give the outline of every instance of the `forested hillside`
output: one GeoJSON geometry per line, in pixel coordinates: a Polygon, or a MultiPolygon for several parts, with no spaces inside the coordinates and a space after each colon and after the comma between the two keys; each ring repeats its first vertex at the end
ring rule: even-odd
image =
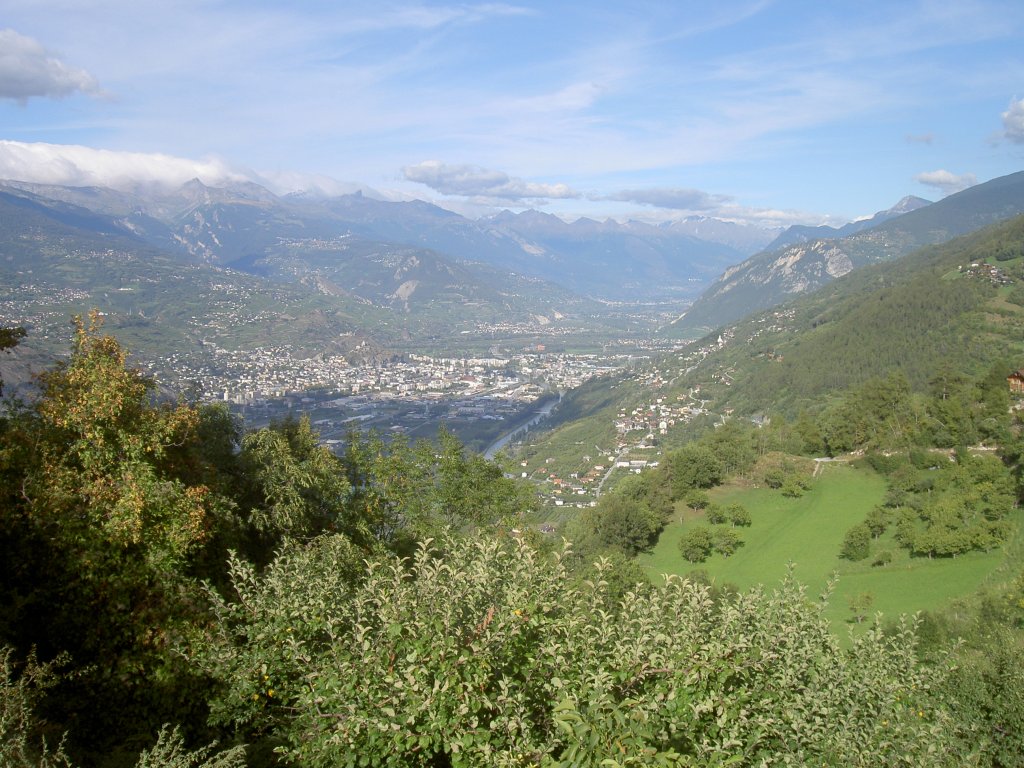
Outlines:
{"type": "MultiPolygon", "coordinates": [[[[1024,348],[1020,331],[1024,325],[1024,216],[939,246],[928,247],[892,264],[876,265],[855,271],[815,293],[766,312],[753,314],[723,331],[729,341],[678,381],[682,387],[702,383],[706,392],[716,373],[728,373],[729,386],[711,388],[721,405],[747,412],[763,410],[794,415],[804,404],[821,403],[823,397],[896,371],[918,392],[926,388],[940,370],[951,368],[961,374],[978,374],[996,362],[1008,372],[1020,364],[1024,348]]],[[[673,370],[671,357],[662,366],[666,372],[673,370]]]]}

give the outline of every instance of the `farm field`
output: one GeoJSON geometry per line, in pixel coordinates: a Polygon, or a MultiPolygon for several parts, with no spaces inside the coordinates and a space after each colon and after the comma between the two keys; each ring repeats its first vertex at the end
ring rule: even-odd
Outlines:
{"type": "MultiPolygon", "coordinates": [[[[729,558],[714,553],[705,563],[695,564],[682,559],[676,544],[686,527],[704,519],[691,517],[667,526],[654,549],[637,560],[656,583],[662,574],[684,574],[701,569],[718,584],[730,583],[743,590],[762,583],[769,588],[780,583],[791,563],[796,580],[805,585],[812,599],[821,594],[833,574],[839,576],[825,613],[839,631],[851,620],[850,597],[866,593],[872,595],[870,613],[881,612],[886,618],[941,607],[958,597],[971,594],[1001,565],[1011,544],[989,553],[971,553],[951,559],[911,558],[906,550],[898,548],[887,535],[872,544],[872,557],[855,564],[838,557],[845,532],[883,499],[885,480],[872,472],[845,465],[829,464],[801,498],[788,498],[773,489],[722,487],[711,493],[713,501],[723,504],[741,503],[751,514],[752,527],[739,530],[745,544],[729,558]],[[892,553],[892,561],[885,566],[870,566],[875,553],[884,549],[892,553]]],[[[1019,536],[1020,515],[1017,511],[1015,536],[1019,536]]]]}

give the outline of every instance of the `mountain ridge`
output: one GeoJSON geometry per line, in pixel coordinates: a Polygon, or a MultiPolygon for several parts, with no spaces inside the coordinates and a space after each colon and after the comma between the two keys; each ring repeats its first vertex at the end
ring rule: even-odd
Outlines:
{"type": "Polygon", "coordinates": [[[1018,172],[977,185],[937,202],[891,218],[879,224],[839,239],[817,239],[757,254],[725,271],[676,322],[671,332],[680,333],[716,327],[736,320],[753,311],[774,306],[795,294],[814,289],[861,266],[899,258],[922,246],[941,242],[1024,212],[1024,172],[1018,172]]]}
{"type": "Polygon", "coordinates": [[[211,188],[195,178],[175,190],[143,190],[133,193],[96,187],[64,187],[0,180],[0,188],[19,194],[68,203],[117,219],[123,229],[192,261],[220,265],[249,263],[275,245],[279,238],[336,237],[351,234],[381,242],[425,248],[458,260],[483,262],[497,268],[554,283],[577,295],[608,299],[655,298],[676,300],[693,298],[703,284],[744,255],[731,246],[697,237],[679,227],[666,228],[635,222],[596,221],[584,218],[570,223],[545,212],[527,211],[474,220],[422,200],[400,201],[381,200],[358,192],[336,196],[278,196],[252,182],[211,188]]]}

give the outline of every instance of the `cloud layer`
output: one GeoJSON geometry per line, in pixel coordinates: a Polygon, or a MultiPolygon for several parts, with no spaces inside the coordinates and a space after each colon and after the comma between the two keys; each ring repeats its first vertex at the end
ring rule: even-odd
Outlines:
{"type": "Polygon", "coordinates": [[[716,210],[733,201],[732,196],[711,194],[697,189],[675,188],[651,188],[649,189],[630,189],[621,191],[605,198],[611,200],[636,203],[661,208],[691,211],[703,211],[716,210]]]}
{"type": "Polygon", "coordinates": [[[486,169],[470,165],[453,165],[435,161],[427,161],[414,165],[406,166],[401,170],[406,180],[423,184],[444,195],[455,195],[515,201],[580,198],[580,194],[564,184],[545,184],[528,182],[499,171],[486,169]]]}
{"type": "Polygon", "coordinates": [[[945,195],[952,194],[961,191],[977,184],[977,177],[971,173],[957,175],[945,170],[941,170],[923,172],[916,175],[915,179],[918,183],[938,189],[945,195]]]}
{"type": "Polygon", "coordinates": [[[85,70],[70,67],[32,38],[24,36],[11,29],[0,29],[0,98],[12,99],[23,104],[33,97],[61,98],[77,92],[99,93],[99,86],[95,78],[85,70]]]}
{"type": "Polygon", "coordinates": [[[126,189],[141,184],[154,184],[178,186],[194,178],[211,185],[250,180],[253,176],[232,169],[222,161],[215,159],[197,161],[160,154],[121,152],[95,149],[83,146],[17,142],[0,140],[0,178],[44,184],[71,186],[105,186],[117,189],[126,189]]]}
{"type": "Polygon", "coordinates": [[[1020,144],[1024,144],[1024,98],[1018,100],[1012,101],[1007,111],[1002,113],[1002,119],[1005,138],[1014,143],[1020,144]]]}

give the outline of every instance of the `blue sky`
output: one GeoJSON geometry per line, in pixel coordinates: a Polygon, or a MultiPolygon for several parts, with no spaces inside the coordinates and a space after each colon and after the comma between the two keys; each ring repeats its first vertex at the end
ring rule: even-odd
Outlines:
{"type": "Polygon", "coordinates": [[[126,179],[253,178],[279,191],[311,186],[344,191],[352,181],[392,194],[421,197],[467,213],[531,206],[566,216],[666,219],[699,213],[773,225],[842,221],[872,213],[911,193],[934,199],[974,183],[1024,169],[1024,4],[1016,0],[928,2],[485,2],[284,2],[192,0],[0,0],[0,176],[69,183],[126,183],[126,179]]]}

